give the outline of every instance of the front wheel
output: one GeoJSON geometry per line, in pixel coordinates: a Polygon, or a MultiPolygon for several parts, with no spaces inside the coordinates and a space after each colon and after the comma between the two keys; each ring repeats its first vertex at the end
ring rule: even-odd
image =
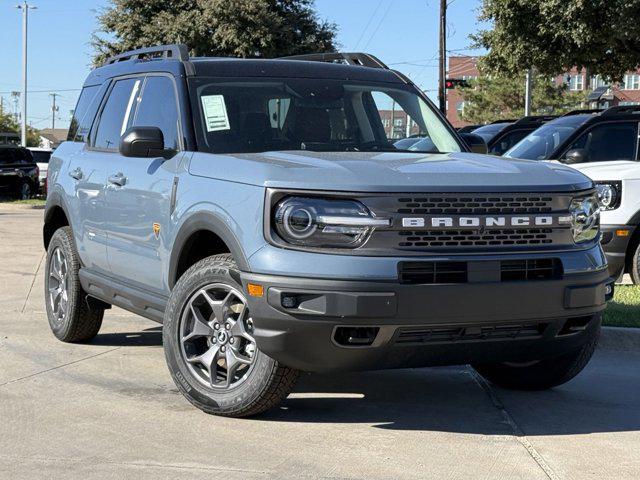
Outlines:
{"type": "Polygon", "coordinates": [[[167,364],[175,383],[184,396],[194,405],[207,413],[226,416],[241,417],[256,415],[275,406],[289,394],[298,376],[297,371],[282,365],[261,352],[257,347],[253,334],[253,323],[241,285],[237,281],[237,266],[230,255],[217,255],[205,259],[192,266],[180,279],[172,291],[165,313],[163,329],[163,342],[167,364]]]}
{"type": "Polygon", "coordinates": [[[591,338],[579,350],[553,358],[524,363],[474,364],[474,369],[486,379],[498,386],[505,388],[517,390],[545,390],[566,383],[577,375],[586,367],[596,348],[600,330],[598,329],[591,338]]]}

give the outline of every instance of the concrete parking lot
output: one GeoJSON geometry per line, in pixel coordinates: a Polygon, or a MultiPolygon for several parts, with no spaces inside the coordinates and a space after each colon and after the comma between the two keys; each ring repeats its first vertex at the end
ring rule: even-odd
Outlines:
{"type": "Polygon", "coordinates": [[[466,367],[403,370],[329,376],[305,375],[294,392],[281,408],[255,419],[239,420],[213,417],[194,409],[176,390],[166,369],[161,344],[161,330],[156,324],[115,308],[107,312],[101,333],[90,345],[69,345],[58,342],[49,331],[43,304],[43,252],[40,235],[42,210],[0,204],[0,464],[0,478],[220,478],[231,479],[276,478],[421,479],[634,479],[640,477],[640,353],[629,349],[601,348],[585,371],[569,384],[551,391],[529,393],[504,391],[483,383],[466,367]]]}

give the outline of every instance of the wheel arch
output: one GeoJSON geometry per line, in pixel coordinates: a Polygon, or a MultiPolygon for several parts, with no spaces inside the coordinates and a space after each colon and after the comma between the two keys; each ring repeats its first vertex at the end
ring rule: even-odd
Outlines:
{"type": "Polygon", "coordinates": [[[190,216],[181,226],[175,238],[170,258],[168,283],[170,290],[174,287],[181,275],[195,262],[214,254],[231,253],[240,270],[249,271],[249,266],[246,256],[237,237],[225,221],[213,213],[209,212],[198,212],[190,216]]]}
{"type": "Polygon", "coordinates": [[[47,249],[51,239],[56,230],[64,226],[71,226],[68,210],[61,196],[56,192],[51,192],[48,197],[44,215],[43,234],[43,240],[44,248],[47,249]]]}

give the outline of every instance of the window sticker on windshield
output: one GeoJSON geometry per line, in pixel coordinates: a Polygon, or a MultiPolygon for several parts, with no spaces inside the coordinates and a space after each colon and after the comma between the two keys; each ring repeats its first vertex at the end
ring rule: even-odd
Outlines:
{"type": "Polygon", "coordinates": [[[201,97],[204,112],[207,131],[210,132],[224,130],[230,130],[230,126],[226,106],[223,95],[207,95],[201,97]]]}

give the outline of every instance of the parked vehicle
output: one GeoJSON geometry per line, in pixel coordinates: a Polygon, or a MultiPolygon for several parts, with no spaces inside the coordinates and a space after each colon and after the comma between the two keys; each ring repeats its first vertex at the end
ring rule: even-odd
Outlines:
{"type": "Polygon", "coordinates": [[[21,138],[19,134],[12,132],[0,132],[0,146],[19,146],[20,144],[21,138]]]}
{"type": "Polygon", "coordinates": [[[640,177],[640,164],[638,160],[638,123],[640,119],[640,106],[620,106],[602,110],[577,110],[546,124],[528,136],[506,153],[505,157],[544,160],[555,160],[567,164],[591,177],[596,183],[601,202],[600,206],[602,217],[602,243],[609,265],[610,274],[615,278],[626,272],[630,274],[635,284],[640,284],[640,177]]]}
{"type": "Polygon", "coordinates": [[[166,362],[179,391],[204,412],[230,416],[252,416],[275,405],[289,393],[299,371],[338,371],[471,363],[487,379],[508,388],[545,389],[567,382],[586,365],[596,345],[603,308],[613,292],[599,240],[597,197],[592,180],[567,166],[474,155],[421,90],[407,78],[368,54],[322,54],[276,59],[189,58],[186,46],[160,46],[117,55],[89,75],[80,94],[68,140],[55,150],[49,169],[49,188],[43,233],[47,254],[45,285],[47,317],[55,337],[67,342],[89,341],[99,332],[104,310],[113,304],[162,323],[166,362]],[[416,122],[421,136],[432,140],[429,153],[398,151],[386,137],[381,114],[393,104],[416,122]]]}
{"type": "Polygon", "coordinates": [[[46,183],[48,168],[48,164],[52,153],[51,149],[32,147],[28,148],[30,149],[32,155],[38,166],[39,170],[39,184],[41,192],[46,192],[46,183]]]}
{"type": "Polygon", "coordinates": [[[470,133],[484,125],[476,124],[474,125],[468,125],[457,129],[457,132],[461,134],[462,133],[470,133]]]}
{"type": "Polygon", "coordinates": [[[38,193],[39,177],[39,169],[32,156],[30,151],[24,148],[15,146],[0,146],[0,196],[7,196],[16,197],[22,199],[27,199],[38,193]]]}
{"type": "Polygon", "coordinates": [[[522,139],[545,123],[557,117],[548,115],[546,116],[527,116],[512,122],[509,121],[505,122],[500,121],[485,126],[475,130],[471,133],[482,136],[487,144],[488,153],[494,155],[502,155],[522,139]]]}

